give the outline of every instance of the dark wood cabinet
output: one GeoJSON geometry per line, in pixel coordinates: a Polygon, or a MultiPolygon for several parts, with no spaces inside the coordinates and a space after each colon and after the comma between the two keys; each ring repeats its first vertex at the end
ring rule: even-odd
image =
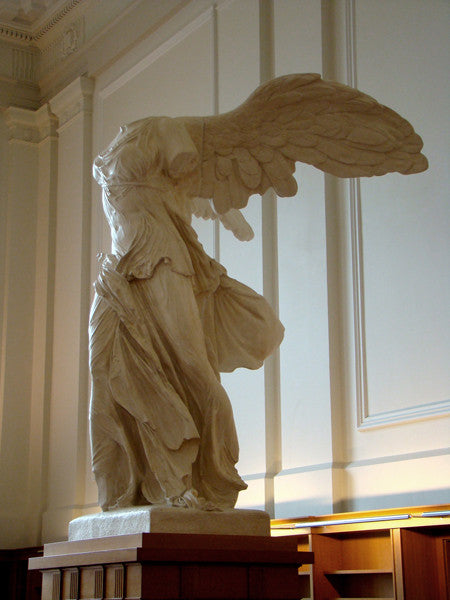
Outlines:
{"type": "Polygon", "coordinates": [[[450,550],[450,506],[441,507],[419,507],[361,513],[351,513],[302,519],[274,520],[272,524],[274,535],[295,535],[299,549],[313,551],[315,564],[303,566],[299,573],[302,593],[300,597],[318,600],[369,598],[400,600],[450,600],[449,554],[450,550]]]}
{"type": "Polygon", "coordinates": [[[43,555],[43,547],[28,547],[30,548],[8,549],[4,549],[0,550],[0,581],[1,597],[10,600],[41,600],[42,575],[39,571],[31,572],[28,571],[28,559],[32,557],[38,557],[43,555]]]}

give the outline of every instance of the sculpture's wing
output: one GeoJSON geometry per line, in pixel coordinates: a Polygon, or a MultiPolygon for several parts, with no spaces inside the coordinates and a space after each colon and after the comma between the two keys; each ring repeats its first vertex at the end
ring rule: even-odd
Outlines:
{"type": "Polygon", "coordinates": [[[195,197],[191,199],[191,213],[197,217],[207,220],[209,219],[214,220],[218,218],[225,228],[231,231],[235,237],[241,241],[249,241],[253,239],[254,233],[252,228],[240,210],[232,208],[225,213],[220,214],[216,213],[208,199],[199,197],[195,197]]]}
{"type": "Polygon", "coordinates": [[[420,172],[427,168],[427,159],[420,153],[423,143],[408,122],[395,112],[360,91],[341,84],[322,80],[318,74],[301,74],[280,77],[270,81],[258,88],[243,104],[233,111],[212,117],[182,119],[197,148],[200,159],[194,178],[196,195],[213,200],[216,211],[222,214],[233,208],[245,207],[250,195],[263,193],[271,186],[279,196],[293,196],[297,190],[297,184],[293,176],[296,161],[311,164],[325,172],[341,177],[352,177],[382,175],[392,171],[407,174],[420,172]]]}

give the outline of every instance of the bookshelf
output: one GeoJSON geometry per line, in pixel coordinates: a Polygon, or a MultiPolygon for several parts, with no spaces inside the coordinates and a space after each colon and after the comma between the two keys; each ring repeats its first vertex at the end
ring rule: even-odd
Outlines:
{"type": "Polygon", "coordinates": [[[314,552],[314,565],[304,565],[299,571],[301,598],[319,600],[344,599],[425,600],[450,600],[450,506],[413,507],[383,511],[371,511],[272,521],[272,535],[296,535],[299,550],[305,550],[314,552]]]}

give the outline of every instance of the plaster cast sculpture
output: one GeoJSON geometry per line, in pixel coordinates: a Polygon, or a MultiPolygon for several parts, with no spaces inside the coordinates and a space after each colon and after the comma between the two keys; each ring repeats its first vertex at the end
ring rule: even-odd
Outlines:
{"type": "Polygon", "coordinates": [[[319,74],[284,75],[261,86],[238,108],[223,115],[200,118],[147,118],[124,126],[108,148],[94,160],[94,177],[103,187],[104,210],[112,233],[112,253],[103,258],[90,319],[90,358],[92,393],[90,414],[93,468],[99,491],[99,502],[103,510],[140,505],[165,505],[212,509],[233,508],[239,492],[247,487],[236,471],[238,444],[231,406],[218,374],[242,367],[257,369],[282,340],[283,328],[265,299],[244,285],[230,278],[220,264],[205,254],[190,223],[192,214],[218,219],[240,239],[249,240],[253,232],[239,210],[246,206],[250,194],[262,194],[271,186],[279,196],[293,196],[298,188],[293,176],[296,160],[311,164],[338,177],[381,176],[389,172],[416,173],[427,169],[427,160],[420,152],[423,142],[406,120],[365,94],[341,84],[321,80],[319,74]]]}

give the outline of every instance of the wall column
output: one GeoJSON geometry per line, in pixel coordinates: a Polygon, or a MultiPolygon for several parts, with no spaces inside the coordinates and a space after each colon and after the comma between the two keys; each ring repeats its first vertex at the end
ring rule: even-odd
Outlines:
{"type": "Polygon", "coordinates": [[[52,264],[52,220],[55,184],[55,159],[56,135],[54,118],[46,104],[38,112],[10,106],[5,112],[5,121],[8,131],[8,168],[2,229],[2,283],[1,287],[0,416],[1,423],[0,440],[0,546],[3,540],[10,546],[27,546],[39,544],[43,494],[42,480],[45,476],[46,410],[49,375],[46,371],[46,353],[49,341],[49,317],[51,312],[52,264]]]}
{"type": "Polygon", "coordinates": [[[56,224],[56,247],[53,349],[51,398],[49,428],[49,459],[47,489],[47,508],[43,518],[43,542],[66,539],[68,522],[79,515],[79,508],[84,505],[84,495],[88,440],[87,434],[88,402],[88,323],[90,292],[90,239],[92,136],[92,98],[94,82],[83,75],[69,85],[50,101],[51,109],[59,118],[58,173],[56,224]]]}

